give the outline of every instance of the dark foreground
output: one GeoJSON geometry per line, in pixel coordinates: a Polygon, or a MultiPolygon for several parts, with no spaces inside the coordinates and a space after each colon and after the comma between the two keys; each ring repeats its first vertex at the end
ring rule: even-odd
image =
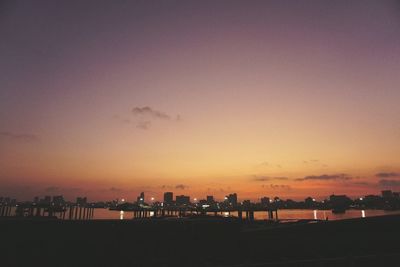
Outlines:
{"type": "Polygon", "coordinates": [[[64,221],[0,220],[0,266],[153,266],[400,266],[400,216],[389,216],[288,226],[258,227],[240,224],[236,221],[228,220],[177,220],[115,221],[64,221]]]}

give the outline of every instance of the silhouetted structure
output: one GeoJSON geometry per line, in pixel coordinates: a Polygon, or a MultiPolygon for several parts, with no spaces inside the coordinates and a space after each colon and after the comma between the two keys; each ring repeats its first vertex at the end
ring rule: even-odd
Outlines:
{"type": "Polygon", "coordinates": [[[226,195],[226,202],[230,205],[234,207],[237,206],[237,194],[235,193],[231,194],[230,193],[227,197],[226,195]]]}
{"type": "Polygon", "coordinates": [[[176,196],[176,205],[189,205],[190,203],[190,197],[188,196],[182,195],[178,195],[180,196],[176,196]]]}
{"type": "Polygon", "coordinates": [[[164,204],[171,205],[173,202],[173,192],[165,192],[164,195],[164,204]]]}

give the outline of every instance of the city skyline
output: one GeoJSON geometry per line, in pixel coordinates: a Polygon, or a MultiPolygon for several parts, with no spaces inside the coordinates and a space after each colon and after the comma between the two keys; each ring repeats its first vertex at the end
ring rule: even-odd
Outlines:
{"type": "Polygon", "coordinates": [[[400,192],[400,89],[400,32],[399,5],[397,1],[304,1],[297,3],[286,1],[254,1],[245,5],[240,1],[184,1],[156,2],[62,1],[22,2],[6,1],[1,4],[0,35],[7,37],[0,40],[0,189],[0,196],[12,195],[20,199],[31,199],[37,195],[64,195],[69,198],[80,195],[96,200],[135,196],[143,191],[160,199],[164,190],[197,197],[213,195],[219,198],[235,191],[245,199],[266,196],[281,196],[298,200],[310,196],[320,199],[335,193],[356,197],[389,189],[400,192]]]}

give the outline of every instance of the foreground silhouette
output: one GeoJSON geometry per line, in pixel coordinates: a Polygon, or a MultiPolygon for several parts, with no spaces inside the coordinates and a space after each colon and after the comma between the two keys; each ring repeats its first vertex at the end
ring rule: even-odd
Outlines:
{"type": "Polygon", "coordinates": [[[113,221],[109,220],[75,221],[49,220],[45,221],[5,219],[0,221],[1,232],[0,253],[0,266],[224,266],[262,264],[256,266],[274,266],[281,263],[288,266],[395,266],[400,258],[399,230],[400,216],[384,216],[360,219],[289,225],[267,225],[267,223],[249,224],[228,218],[213,218],[181,219],[113,221]]]}

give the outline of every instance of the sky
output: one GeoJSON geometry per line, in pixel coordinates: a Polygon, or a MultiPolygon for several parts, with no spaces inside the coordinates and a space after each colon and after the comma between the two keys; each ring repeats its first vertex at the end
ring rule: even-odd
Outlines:
{"type": "Polygon", "coordinates": [[[6,1],[0,3],[0,196],[13,196],[19,199],[31,199],[35,196],[63,194],[67,199],[86,195],[90,200],[133,199],[143,190],[148,198],[161,199],[165,190],[200,198],[211,195],[218,199],[237,191],[239,199],[256,200],[263,196],[299,199],[311,196],[321,200],[332,194],[346,194],[354,197],[379,193],[383,189],[400,190],[400,1],[394,1],[159,1],[6,1]]]}

